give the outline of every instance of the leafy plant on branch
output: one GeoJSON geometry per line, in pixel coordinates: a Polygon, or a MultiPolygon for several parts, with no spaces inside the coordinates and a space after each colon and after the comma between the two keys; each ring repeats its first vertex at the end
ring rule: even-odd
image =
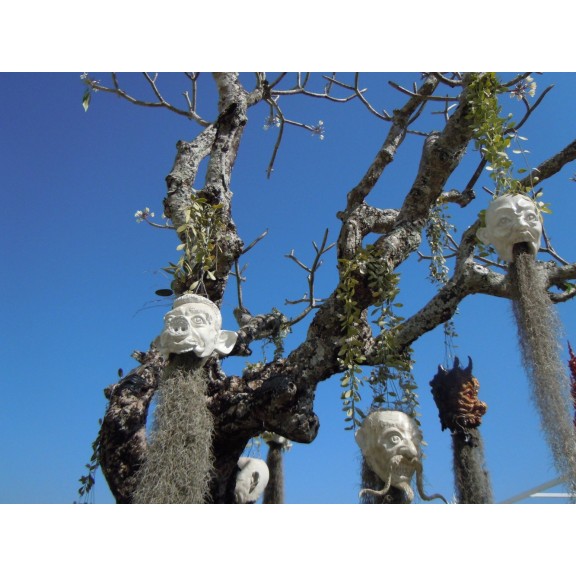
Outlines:
{"type": "MultiPolygon", "coordinates": [[[[92,455],[88,464],[85,465],[88,472],[80,477],[79,481],[81,485],[77,492],[82,499],[82,503],[88,503],[90,500],[92,490],[95,484],[97,471],[100,466],[100,449],[101,435],[100,431],[92,444],[92,455]]],[[[102,419],[99,419],[99,426],[102,426],[102,419]]]]}
{"type": "Polygon", "coordinates": [[[340,259],[341,273],[341,280],[336,296],[342,306],[343,311],[339,316],[342,333],[339,352],[339,363],[344,372],[341,379],[343,409],[346,415],[345,422],[350,423],[345,429],[354,429],[360,424],[365,416],[357,404],[361,401],[360,391],[362,370],[360,366],[366,359],[363,352],[364,347],[360,327],[362,311],[358,305],[355,295],[357,286],[359,282],[356,275],[365,264],[368,256],[366,252],[361,250],[355,260],[340,259]]]}
{"type": "Polygon", "coordinates": [[[206,294],[206,288],[205,281],[210,280],[216,280],[215,274],[217,265],[219,250],[217,239],[222,225],[222,204],[211,205],[205,198],[195,196],[191,200],[190,206],[185,213],[185,222],[175,230],[183,241],[176,249],[183,252],[177,264],[170,263],[164,270],[174,275],[174,279],[171,286],[175,293],[180,293],[187,291],[206,294]]]}

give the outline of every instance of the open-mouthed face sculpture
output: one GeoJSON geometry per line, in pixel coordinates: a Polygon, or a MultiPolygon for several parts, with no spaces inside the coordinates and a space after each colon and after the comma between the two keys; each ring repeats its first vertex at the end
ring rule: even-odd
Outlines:
{"type": "Polygon", "coordinates": [[[478,238],[484,243],[493,245],[499,257],[506,262],[513,262],[513,245],[520,243],[526,243],[531,253],[535,256],[539,250],[542,232],[542,225],[539,211],[536,205],[529,197],[518,194],[516,195],[504,195],[493,200],[486,211],[486,226],[479,229],[477,233],[478,238]]]}
{"type": "Polygon", "coordinates": [[[237,333],[221,329],[221,315],[217,306],[208,299],[198,295],[187,294],[176,299],[172,310],[164,316],[164,328],[158,340],[158,346],[161,354],[166,357],[171,353],[179,354],[188,352],[192,352],[200,358],[208,357],[215,351],[223,355],[230,354],[236,342],[237,333]]]}

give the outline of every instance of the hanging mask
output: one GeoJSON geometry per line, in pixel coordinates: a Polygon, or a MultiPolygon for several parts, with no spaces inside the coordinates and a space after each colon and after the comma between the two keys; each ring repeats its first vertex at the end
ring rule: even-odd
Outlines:
{"type": "Polygon", "coordinates": [[[194,294],[185,294],[175,300],[172,310],[164,316],[164,328],[157,341],[157,345],[161,354],[166,358],[171,353],[179,354],[188,352],[192,352],[200,358],[207,358],[215,351],[222,355],[230,354],[237,340],[237,332],[221,330],[222,319],[220,311],[216,305],[208,299],[194,294]]]}
{"type": "Polygon", "coordinates": [[[404,413],[399,411],[382,410],[373,412],[366,417],[361,427],[356,433],[356,440],[368,465],[384,483],[383,489],[379,491],[365,489],[361,491],[360,495],[365,493],[383,496],[393,487],[400,489],[405,493],[407,502],[412,502],[414,493],[410,485],[414,474],[416,474],[418,491],[423,500],[430,500],[436,498],[445,499],[439,495],[428,496],[424,494],[422,480],[421,447],[422,437],[420,429],[414,420],[404,413]]]}
{"type": "Polygon", "coordinates": [[[513,245],[524,242],[535,257],[540,246],[542,231],[542,224],[538,207],[529,197],[519,194],[513,195],[507,194],[493,199],[486,211],[485,218],[485,227],[481,227],[477,233],[478,238],[485,244],[492,244],[500,258],[508,263],[513,261],[513,245]]]}

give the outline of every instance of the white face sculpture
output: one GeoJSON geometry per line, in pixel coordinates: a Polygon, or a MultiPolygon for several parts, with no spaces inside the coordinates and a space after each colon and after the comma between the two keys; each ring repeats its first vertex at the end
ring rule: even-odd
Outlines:
{"type": "Polygon", "coordinates": [[[269,468],[265,461],[254,458],[242,457],[238,461],[238,468],[240,469],[236,476],[235,493],[235,502],[239,504],[255,503],[263,493],[269,481],[269,468]]]}
{"type": "Polygon", "coordinates": [[[414,420],[402,412],[385,410],[374,412],[367,417],[355,437],[368,464],[381,479],[389,486],[400,487],[404,488],[409,485],[414,474],[420,466],[420,444],[422,439],[420,431],[414,420]]]}
{"type": "Polygon", "coordinates": [[[223,355],[230,353],[236,343],[237,333],[229,331],[221,330],[221,315],[217,306],[209,300],[201,296],[188,294],[179,298],[174,302],[173,309],[164,316],[164,328],[157,342],[161,354],[166,357],[171,353],[177,354],[191,352],[201,358],[206,358],[216,351],[223,355]]]}
{"type": "Polygon", "coordinates": [[[493,200],[486,211],[486,226],[478,230],[477,235],[484,244],[492,244],[501,259],[507,262],[513,262],[513,246],[518,243],[527,243],[531,253],[535,256],[539,250],[542,231],[542,225],[537,205],[529,198],[522,195],[504,195],[493,200]]]}

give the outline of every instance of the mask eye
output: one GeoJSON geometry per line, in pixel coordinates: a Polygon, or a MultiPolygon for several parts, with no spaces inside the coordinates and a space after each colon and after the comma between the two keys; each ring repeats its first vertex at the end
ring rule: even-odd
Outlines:
{"type": "Polygon", "coordinates": [[[195,326],[203,326],[207,324],[206,320],[201,316],[200,315],[196,315],[191,318],[191,323],[195,326]]]}
{"type": "Polygon", "coordinates": [[[392,444],[396,444],[400,443],[402,439],[400,435],[396,434],[393,434],[389,439],[392,444]]]}
{"type": "Polygon", "coordinates": [[[508,217],[503,217],[499,219],[497,225],[500,226],[504,226],[508,225],[511,221],[512,220],[508,217]]]}

